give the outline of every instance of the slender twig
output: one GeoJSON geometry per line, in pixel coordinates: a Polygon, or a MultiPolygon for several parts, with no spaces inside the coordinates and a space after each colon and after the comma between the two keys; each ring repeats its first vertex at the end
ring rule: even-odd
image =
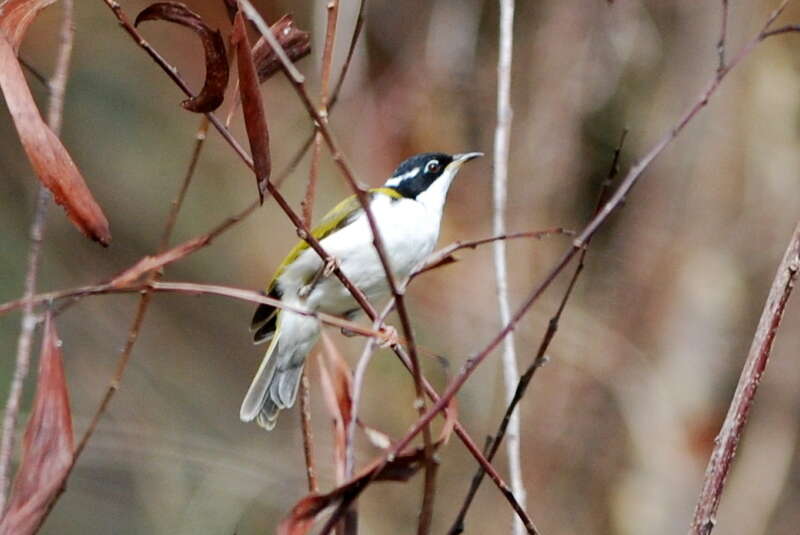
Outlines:
{"type": "MultiPolygon", "coordinates": [[[[177,68],[170,64],[142,35],[131,23],[128,17],[116,0],[102,0],[111,10],[117,19],[120,25],[139,47],[141,47],[168,76],[187,96],[191,97],[195,95],[178,72],[177,68]]],[[[222,136],[225,141],[231,146],[240,158],[249,168],[253,169],[253,163],[252,159],[215,114],[207,112],[206,117],[222,136]]],[[[285,55],[283,48],[279,46],[281,54],[285,55]]]]}
{"type": "MultiPolygon", "coordinates": [[[[414,404],[424,414],[425,402],[423,380],[413,332],[403,295],[399,290],[390,265],[383,240],[370,204],[366,189],[360,186],[338,147],[328,126],[326,119],[312,103],[305,88],[304,79],[286,56],[279,53],[282,49],[272,31],[248,0],[242,0],[241,4],[245,13],[256,26],[281,60],[282,68],[328,147],[334,160],[359,201],[371,229],[373,246],[381,262],[390,291],[395,301],[412,363],[416,397],[414,404]]],[[[425,446],[426,482],[423,500],[423,512],[420,525],[423,534],[426,530],[426,507],[431,507],[433,490],[434,466],[432,439],[428,424],[423,427],[423,441],[425,446]]],[[[302,236],[322,257],[327,265],[331,265],[332,258],[323,252],[321,246],[316,246],[308,239],[310,235],[300,222],[295,226],[306,234],[302,236]]],[[[347,278],[338,267],[335,272],[343,284],[347,278]]],[[[284,209],[290,217],[289,210],[284,209]]],[[[273,194],[279,203],[280,199],[273,194]]]]}
{"type": "Polygon", "coordinates": [[[774,340],[781,322],[786,305],[796,282],[800,265],[800,222],[796,227],[774,278],[734,395],[721,429],[714,442],[715,446],[709,459],[702,488],[695,510],[689,533],[693,535],[709,535],[716,524],[716,514],[724,489],[727,476],[731,467],[763,374],[768,363],[774,340]]]}
{"type": "Polygon", "coordinates": [[[777,28],[773,30],[762,32],[762,39],[787,33],[796,33],[800,32],[800,25],[794,24],[777,28]]]}
{"type": "MultiPolygon", "coordinates": [[[[345,478],[350,479],[353,475],[355,465],[354,450],[354,446],[355,434],[359,418],[358,414],[360,405],[361,393],[363,389],[363,383],[367,367],[376,348],[376,340],[373,338],[369,338],[366,343],[357,364],[353,380],[351,408],[351,418],[347,432],[347,446],[345,468],[345,478]]],[[[386,317],[392,309],[392,305],[390,302],[384,309],[378,318],[373,321],[372,329],[379,329],[386,317]]]]}
{"type": "MultiPolygon", "coordinates": [[[[113,0],[102,0],[112,11],[123,28],[135,41],[187,95],[191,94],[186,84],[171,65],[148,43],[131,24],[119,5],[113,0]]],[[[532,525],[527,514],[517,502],[505,483],[493,467],[486,460],[478,448],[460,424],[456,421],[455,432],[479,464],[484,467],[492,480],[517,513],[522,516],[525,523],[532,525]]],[[[305,227],[302,221],[281,196],[275,196],[277,202],[298,230],[298,236],[306,241],[327,263],[332,261],[305,227]]],[[[337,268],[334,273],[371,320],[377,316],[376,311],[357,287],[337,268]]],[[[215,115],[209,114],[209,119],[212,124],[246,164],[252,169],[252,161],[215,115]]],[[[251,213],[258,206],[256,202],[240,214],[220,225],[219,232],[208,236],[212,238],[251,213]]],[[[412,369],[407,356],[401,347],[395,345],[394,350],[408,368],[412,369]]],[[[363,2],[359,17],[354,37],[360,32],[363,15],[363,2]]],[[[337,151],[331,150],[338,165],[344,165],[341,154],[337,151]]],[[[331,107],[338,93],[343,77],[340,78],[331,100],[331,107]]],[[[436,393],[422,377],[424,386],[429,396],[436,393]]],[[[276,189],[270,180],[267,184],[268,193],[274,196],[276,189]]],[[[268,31],[267,41],[274,40],[274,36],[268,31]]],[[[317,115],[312,104],[310,112],[312,116],[317,115]]],[[[326,142],[330,147],[331,140],[326,136],[326,142]]],[[[354,40],[351,44],[351,52],[355,45],[354,40]]],[[[310,104],[306,96],[304,103],[310,104]]],[[[349,64],[349,60],[345,63],[345,69],[349,64]]],[[[321,132],[326,133],[327,129],[323,128],[321,132]]],[[[366,214],[372,214],[367,208],[366,214]]]]}
{"type": "MultiPolygon", "coordinates": [[[[515,388],[512,399],[509,403],[493,439],[489,440],[486,450],[487,459],[491,462],[499,449],[504,437],[516,407],[524,395],[536,371],[547,362],[546,353],[558,329],[560,319],[577,281],[585,266],[585,259],[588,249],[588,244],[582,251],[576,268],[555,313],[550,319],[534,359],[519,379],[515,388]]],[[[482,482],[485,473],[480,467],[471,481],[469,489],[457,516],[448,533],[450,535],[457,535],[463,532],[466,515],[482,482]]],[[[620,137],[619,143],[614,151],[610,168],[607,176],[602,183],[594,215],[596,215],[607,198],[612,184],[619,171],[620,155],[628,132],[625,128],[620,137]]]]}
{"type": "MultiPolygon", "coordinates": [[[[0,512],[4,512],[10,477],[10,467],[14,444],[14,438],[24,383],[29,371],[31,351],[34,331],[37,323],[32,304],[23,308],[20,331],[17,342],[17,349],[14,372],[3,417],[2,434],[0,441],[0,512]]],[[[48,109],[48,125],[57,136],[61,129],[65,93],[73,47],[75,29],[73,20],[74,8],[73,0],[64,0],[63,11],[55,69],[51,79],[44,84],[49,88],[48,109]]],[[[50,202],[50,194],[46,187],[40,185],[37,190],[34,215],[29,232],[29,247],[23,296],[28,298],[35,295],[46,222],[46,218],[50,202]]],[[[37,71],[29,68],[36,75],[40,76],[37,71]]]]}
{"type": "Polygon", "coordinates": [[[720,73],[726,69],[725,57],[729,9],[729,0],[721,0],[721,21],[720,36],[717,44],[718,64],[717,72],[720,73]]]}
{"type": "MultiPolygon", "coordinates": [[[[168,63],[143,37],[136,28],[131,25],[130,20],[120,6],[115,0],[102,0],[112,11],[122,27],[134,40],[162,69],[177,86],[188,95],[192,96],[191,90],[175,68],[168,63]]],[[[294,225],[300,238],[307,242],[311,248],[317,252],[326,264],[335,264],[333,258],[327,254],[302,220],[280,193],[273,181],[267,181],[265,196],[272,195],[280,207],[294,225]]],[[[258,19],[257,25],[261,24],[265,38],[281,60],[284,71],[290,73],[290,78],[294,83],[299,79],[302,83],[304,79],[286,56],[284,51],[267,25],[247,1],[241,3],[250,18],[253,12],[258,19]]],[[[253,166],[252,159],[213,113],[205,114],[211,123],[235,151],[246,165],[252,170],[253,166]]],[[[353,296],[359,305],[366,310],[371,310],[375,314],[374,308],[369,303],[364,295],[344,274],[338,267],[333,272],[353,296]]],[[[311,105],[312,114],[318,117],[317,111],[311,105]]],[[[307,95],[303,92],[306,97],[304,101],[310,104],[307,95]]],[[[248,208],[245,212],[248,216],[252,209],[248,208]]]]}
{"type": "MultiPolygon", "coordinates": [[[[510,98],[513,40],[514,0],[499,0],[499,36],[497,70],[497,115],[494,139],[493,192],[493,230],[495,234],[505,234],[505,227],[510,140],[512,116],[510,98]]],[[[512,490],[519,501],[524,505],[526,501],[526,491],[522,474],[521,452],[520,417],[519,410],[510,414],[508,439],[505,444],[512,490]]],[[[508,277],[506,243],[503,239],[493,243],[496,288],[499,313],[501,324],[507,324],[511,317],[511,311],[508,293],[508,277]]],[[[514,388],[519,376],[513,331],[503,339],[502,364],[506,402],[510,404],[514,395],[514,388]]],[[[515,535],[522,535],[524,528],[519,518],[515,516],[511,532],[515,535]]]]}
{"type": "Polygon", "coordinates": [[[146,282],[132,282],[122,285],[106,283],[73,288],[34,295],[29,299],[19,299],[0,305],[0,315],[23,306],[27,302],[35,305],[73,298],[84,298],[90,296],[147,292],[161,292],[182,293],[190,295],[208,294],[229,297],[258,304],[265,304],[300,315],[315,318],[324,324],[346,329],[363,336],[375,336],[382,340],[387,337],[385,332],[372,330],[357,323],[340,317],[288,305],[281,301],[267,296],[262,293],[233,287],[198,283],[178,282],[144,281],[146,282]]]}
{"type": "Polygon", "coordinates": [[[356,22],[350,42],[345,60],[342,67],[341,73],[331,94],[328,106],[329,112],[337,102],[347,73],[351,64],[358,41],[363,28],[365,16],[366,0],[361,0],[359,6],[359,10],[356,18],[356,22]]]}
{"type": "Polygon", "coordinates": [[[31,74],[49,93],[50,90],[50,83],[46,77],[34,66],[24,58],[22,56],[18,56],[18,60],[21,66],[31,74]]]}
{"type": "MultiPolygon", "coordinates": [[[[92,295],[98,295],[118,293],[137,293],[145,290],[157,292],[177,292],[192,295],[205,293],[235,298],[257,303],[262,303],[303,315],[315,317],[324,323],[366,336],[373,336],[382,340],[386,333],[363,328],[358,324],[336,317],[288,306],[283,302],[252,291],[220,286],[179,283],[154,282],[146,286],[133,284],[128,286],[115,287],[108,283],[51,292],[34,296],[29,300],[19,299],[0,305],[0,315],[19,308],[30,301],[35,305],[47,302],[70,299],[74,300],[92,295]]],[[[529,523],[527,514],[516,501],[509,487],[483,454],[460,423],[455,420],[454,425],[455,433],[504,496],[515,511],[529,523]]],[[[257,199],[248,209],[236,216],[230,218],[204,236],[208,236],[221,233],[259,206],[257,199]]],[[[412,365],[402,346],[395,344],[392,348],[406,368],[411,371],[412,365]]],[[[440,398],[431,385],[423,379],[426,393],[435,402],[440,398]]],[[[477,240],[477,242],[489,243],[492,238],[477,240]]]]}
{"type": "MultiPolygon", "coordinates": [[[[632,188],[640,179],[647,168],[677,137],[691,120],[707,105],[709,100],[716,92],[722,80],[769,35],[766,31],[786,7],[788,0],[783,0],[776,10],[772,12],[760,33],[732,59],[723,73],[714,77],[700,97],[680,118],[677,122],[643,158],[639,163],[631,167],[619,187],[598,213],[587,225],[551,269],[542,281],[533,288],[510,319],[479,353],[467,359],[458,375],[452,380],[437,402],[414,424],[410,430],[383,455],[381,463],[376,466],[375,473],[379,473],[386,465],[388,459],[396,457],[413,439],[452,399],[475,370],[499,345],[507,334],[514,329],[519,321],[591,238],[612,213],[616,211],[632,188]]],[[[366,480],[363,485],[344,498],[332,515],[333,520],[342,514],[350,501],[357,498],[360,493],[370,483],[366,480]]]]}
{"type": "Polygon", "coordinates": [[[419,265],[414,268],[409,277],[413,279],[426,272],[457,261],[454,253],[463,249],[474,249],[481,245],[492,243],[499,240],[507,240],[523,238],[528,238],[541,239],[547,236],[558,235],[575,236],[576,232],[559,227],[553,227],[553,228],[536,231],[531,231],[501,234],[479,239],[465,241],[461,240],[457,241],[434,252],[430,255],[419,265]]]}
{"type": "MultiPolygon", "coordinates": [[[[325,38],[321,69],[321,82],[319,115],[327,119],[329,95],[329,87],[339,8],[339,0],[331,0],[327,5],[327,18],[325,38]]],[[[303,217],[306,224],[310,227],[312,223],[312,216],[317,184],[322,144],[321,134],[315,128],[314,140],[306,192],[302,204],[303,217]]]]}
{"type": "MultiPolygon", "coordinates": [[[[300,415],[304,454],[310,492],[318,492],[318,487],[314,473],[313,452],[313,440],[310,407],[310,390],[308,376],[308,367],[304,367],[300,388],[300,415]]],[[[327,24],[321,71],[321,112],[327,116],[328,87],[332,67],[333,47],[335,39],[336,25],[338,17],[338,0],[334,0],[327,5],[327,24]]],[[[315,133],[312,150],[306,194],[302,202],[303,219],[307,227],[312,228],[312,217],[319,166],[321,139],[318,133],[315,133]]]]}
{"type": "MultiPolygon", "coordinates": [[[[308,97],[303,84],[304,78],[290,61],[270,29],[250,3],[245,0],[242,4],[245,13],[254,23],[281,61],[282,68],[300,96],[309,113],[316,123],[332,153],[335,160],[356,192],[373,230],[373,240],[387,276],[393,294],[398,302],[398,310],[408,340],[410,325],[402,298],[396,291],[396,287],[380,237],[374,218],[368,204],[365,191],[359,187],[335,144],[327,127],[308,97]]],[[[192,94],[187,84],[178,73],[142,36],[131,24],[126,14],[115,0],[103,0],[115,15],[123,28],[135,41],[188,96],[192,94]]],[[[267,189],[295,226],[300,238],[305,240],[321,257],[326,264],[335,264],[332,257],[328,255],[272,183],[267,181],[267,189]]],[[[243,161],[252,169],[252,160],[221,122],[213,113],[206,114],[211,123],[234,149],[243,161]]],[[[353,296],[360,306],[371,313],[371,317],[375,317],[375,311],[361,291],[336,267],[334,273],[353,296]]],[[[418,391],[416,404],[425,404],[420,392],[423,388],[415,348],[411,353],[414,366],[415,387],[418,391]]],[[[430,438],[430,433],[428,429],[423,435],[430,438]]],[[[430,445],[430,439],[425,444],[430,445]]]]}
{"type": "MultiPolygon", "coordinates": [[[[45,519],[67,487],[66,483],[82,453],[95,432],[100,421],[106,412],[111,401],[119,388],[140,332],[147,311],[152,298],[150,291],[145,290],[141,292],[134,318],[129,329],[125,344],[119,356],[113,377],[107,387],[100,402],[93,415],[88,426],[77,445],[63,484],[53,501],[49,504],[45,519]]],[[[205,116],[201,121],[196,134],[195,144],[185,174],[178,192],[171,204],[158,246],[158,251],[162,252],[167,249],[180,210],[193,177],[206,139],[209,123],[205,116]]],[[[149,272],[146,277],[146,285],[153,283],[159,279],[163,271],[157,269],[149,272]]]]}
{"type": "Polygon", "coordinates": [[[306,473],[309,491],[313,493],[319,492],[319,487],[316,474],[313,451],[313,437],[311,424],[310,403],[310,392],[308,375],[305,369],[301,379],[300,402],[301,424],[301,429],[303,437],[303,443],[306,473]]]}

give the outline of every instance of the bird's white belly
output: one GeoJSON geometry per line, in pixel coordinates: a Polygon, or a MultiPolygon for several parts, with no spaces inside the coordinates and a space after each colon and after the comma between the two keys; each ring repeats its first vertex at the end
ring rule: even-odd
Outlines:
{"type": "MultiPolygon", "coordinates": [[[[418,202],[407,199],[394,199],[381,195],[373,200],[371,204],[396,281],[400,282],[408,276],[413,267],[426,258],[434,249],[439,233],[440,215],[431,212],[418,202]]],[[[321,241],[322,248],[339,261],[343,273],[360,288],[374,304],[388,297],[389,290],[383,267],[372,243],[372,233],[366,216],[362,215],[354,222],[321,241]]],[[[305,300],[298,300],[297,304],[329,313],[340,315],[359,308],[348,291],[335,276],[331,276],[319,281],[305,300]]],[[[315,251],[308,249],[303,252],[297,260],[278,280],[284,293],[283,299],[291,298],[321,267],[321,260],[315,251]]]]}

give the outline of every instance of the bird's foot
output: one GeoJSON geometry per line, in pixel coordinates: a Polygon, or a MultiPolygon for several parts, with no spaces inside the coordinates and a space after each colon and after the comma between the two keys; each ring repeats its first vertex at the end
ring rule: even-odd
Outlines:
{"type": "Polygon", "coordinates": [[[386,325],[380,329],[381,337],[380,347],[384,348],[396,345],[400,342],[399,337],[397,329],[390,325],[386,325]]]}
{"type": "Polygon", "coordinates": [[[326,278],[328,277],[341,266],[341,262],[338,258],[331,256],[325,263],[324,268],[322,272],[322,276],[326,278]]]}
{"type": "Polygon", "coordinates": [[[300,288],[297,293],[298,297],[303,298],[307,297],[315,288],[322,279],[328,277],[340,267],[340,261],[334,257],[330,257],[321,268],[317,270],[312,278],[308,283],[300,288]]]}
{"type": "Polygon", "coordinates": [[[298,297],[303,298],[307,297],[311,292],[316,285],[316,281],[312,281],[312,282],[301,287],[300,288],[297,292],[298,297]]]}

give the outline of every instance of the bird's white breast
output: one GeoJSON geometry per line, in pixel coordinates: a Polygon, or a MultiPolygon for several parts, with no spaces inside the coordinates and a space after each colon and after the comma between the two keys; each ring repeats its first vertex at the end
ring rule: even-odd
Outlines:
{"type": "MultiPolygon", "coordinates": [[[[427,257],[434,249],[438,237],[442,212],[410,199],[396,199],[380,194],[373,197],[371,208],[376,220],[396,280],[400,282],[408,276],[412,268],[427,257]]],[[[340,262],[341,269],[367,296],[372,301],[382,300],[389,294],[383,268],[372,243],[372,234],[366,215],[362,214],[358,219],[321,241],[323,248],[340,262]]],[[[297,304],[335,314],[343,314],[357,307],[352,297],[334,275],[319,282],[306,300],[298,300],[297,304]]],[[[299,289],[321,266],[320,258],[314,250],[308,249],[278,278],[284,293],[283,299],[293,299],[299,289]]]]}

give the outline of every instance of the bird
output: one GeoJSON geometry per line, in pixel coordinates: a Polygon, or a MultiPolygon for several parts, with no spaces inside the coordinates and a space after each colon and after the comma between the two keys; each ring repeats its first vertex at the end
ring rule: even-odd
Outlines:
{"type": "MultiPolygon", "coordinates": [[[[311,232],[329,256],[335,259],[335,266],[325,262],[304,240],[300,240],[281,263],[267,287],[266,294],[292,308],[325,313],[353,320],[361,309],[347,289],[331,272],[336,265],[365,295],[371,303],[388,298],[390,290],[384,269],[373,243],[372,229],[360,201],[354,194],[337,204],[311,232]]],[[[367,198],[385,249],[395,281],[401,281],[410,275],[413,268],[432,253],[438,239],[444,206],[450,186],[464,163],[482,155],[479,151],[452,155],[438,152],[413,155],[401,163],[382,187],[367,189],[367,198]]],[[[252,315],[251,330],[255,344],[270,343],[241,405],[240,419],[245,422],[255,421],[266,430],[274,429],[280,411],[294,405],[306,358],[317,341],[321,330],[320,321],[315,317],[301,314],[261,303],[252,315]]]]}

